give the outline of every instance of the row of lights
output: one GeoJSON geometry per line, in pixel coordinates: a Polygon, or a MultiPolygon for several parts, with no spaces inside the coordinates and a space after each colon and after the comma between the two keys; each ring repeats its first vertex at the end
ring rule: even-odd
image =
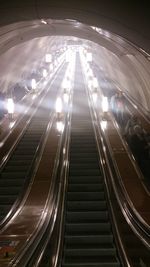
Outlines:
{"type": "MultiPolygon", "coordinates": [[[[86,52],[86,50],[81,49],[80,54],[83,61],[83,66],[85,70],[88,86],[90,92],[92,97],[93,102],[96,107],[97,103],[98,97],[98,92],[99,84],[97,79],[94,75],[92,70],[89,64],[89,62],[92,62],[92,53],[86,52]]],[[[105,114],[107,113],[109,109],[108,98],[104,96],[101,96],[101,107],[103,114],[105,114]]],[[[107,126],[107,122],[106,119],[102,119],[100,123],[101,127],[103,131],[105,130],[107,126]]]]}
{"type": "Polygon", "coordinates": [[[64,128],[63,118],[64,112],[66,107],[68,107],[71,91],[72,87],[74,72],[75,55],[72,51],[68,50],[67,52],[66,50],[66,60],[69,64],[67,69],[66,72],[66,73],[62,82],[62,96],[59,96],[56,100],[55,106],[56,116],[57,114],[56,128],[58,131],[59,132],[63,132],[64,128]],[[67,55],[70,54],[70,56],[67,55]]]}

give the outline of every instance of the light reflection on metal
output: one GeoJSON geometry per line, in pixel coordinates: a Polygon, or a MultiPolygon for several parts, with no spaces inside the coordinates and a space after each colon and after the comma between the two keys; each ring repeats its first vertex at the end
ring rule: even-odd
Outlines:
{"type": "Polygon", "coordinates": [[[10,129],[14,127],[16,121],[13,121],[9,123],[9,127],[10,129]]]}
{"type": "Polygon", "coordinates": [[[102,102],[102,108],[103,112],[108,112],[108,98],[104,96],[103,95],[102,102]]]}
{"type": "Polygon", "coordinates": [[[34,79],[31,80],[31,85],[32,89],[36,89],[37,83],[36,85],[36,80],[34,79]]]}
{"type": "Polygon", "coordinates": [[[62,101],[60,97],[59,97],[56,99],[56,103],[55,108],[57,113],[61,113],[62,111],[62,101]]]}
{"type": "Polygon", "coordinates": [[[2,147],[4,143],[5,142],[0,142],[0,147],[2,147]]]}
{"type": "Polygon", "coordinates": [[[64,92],[63,97],[65,103],[68,104],[69,100],[69,96],[67,92],[64,92]]]}
{"type": "Polygon", "coordinates": [[[13,114],[14,112],[14,102],[12,98],[8,98],[7,101],[7,108],[8,114],[13,114]]]}
{"type": "Polygon", "coordinates": [[[97,96],[98,98],[97,93],[98,92],[93,92],[92,95],[93,101],[96,105],[97,100],[97,96]]]}
{"type": "Polygon", "coordinates": [[[51,54],[47,54],[46,53],[45,58],[46,63],[51,63],[52,61],[52,55],[51,54]]]}
{"type": "Polygon", "coordinates": [[[45,24],[45,25],[49,23],[43,19],[41,19],[41,23],[45,24]]]}
{"type": "Polygon", "coordinates": [[[60,133],[62,133],[64,129],[64,123],[61,121],[57,121],[56,124],[57,131],[60,133]]]}
{"type": "Polygon", "coordinates": [[[93,86],[94,88],[98,88],[98,81],[96,77],[93,77],[93,86]]]}
{"type": "Polygon", "coordinates": [[[43,69],[43,77],[46,78],[48,74],[46,69],[43,69]]]}
{"type": "Polygon", "coordinates": [[[107,121],[106,120],[102,120],[100,123],[102,129],[104,132],[107,128],[107,121]]]}

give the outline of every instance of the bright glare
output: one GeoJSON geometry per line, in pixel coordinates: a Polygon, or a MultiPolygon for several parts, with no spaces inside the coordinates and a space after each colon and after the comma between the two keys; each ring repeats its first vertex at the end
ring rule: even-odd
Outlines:
{"type": "Polygon", "coordinates": [[[41,19],[41,23],[46,24],[48,23],[43,19],[41,19]]]}
{"type": "Polygon", "coordinates": [[[64,79],[63,82],[62,87],[65,89],[70,89],[70,80],[66,79],[64,79]]]}
{"type": "Polygon", "coordinates": [[[86,58],[86,59],[88,62],[92,62],[92,53],[87,53],[86,58]]]}
{"type": "Polygon", "coordinates": [[[35,99],[37,95],[35,94],[33,95],[32,96],[33,101],[35,99]]]}
{"type": "Polygon", "coordinates": [[[98,97],[96,92],[92,93],[93,102],[96,103],[97,101],[97,97],[98,97]]]}
{"type": "Polygon", "coordinates": [[[100,122],[101,127],[103,131],[107,128],[107,121],[103,120],[100,122]]]}
{"type": "Polygon", "coordinates": [[[48,74],[46,69],[43,69],[43,76],[44,78],[47,77],[48,74]]]}
{"type": "Polygon", "coordinates": [[[92,80],[90,80],[92,79],[88,80],[88,85],[89,89],[92,89],[92,80]]]}
{"type": "Polygon", "coordinates": [[[73,61],[74,60],[74,56],[73,51],[69,48],[66,52],[66,62],[70,62],[69,63],[73,61]]]}
{"type": "Polygon", "coordinates": [[[15,121],[9,123],[9,127],[10,129],[13,128],[14,124],[15,126],[15,121]]]}
{"type": "Polygon", "coordinates": [[[4,144],[4,142],[0,142],[0,146],[1,148],[4,144]]]}
{"type": "Polygon", "coordinates": [[[45,60],[48,64],[49,63],[52,61],[52,55],[50,54],[46,54],[45,56],[45,60]]]}
{"type": "Polygon", "coordinates": [[[62,133],[64,129],[64,125],[62,121],[57,121],[56,124],[56,128],[58,132],[62,133]]]}
{"type": "Polygon", "coordinates": [[[60,97],[58,97],[56,101],[56,105],[55,108],[57,113],[61,113],[62,111],[62,101],[60,97]]]}
{"type": "Polygon", "coordinates": [[[12,98],[8,98],[7,101],[7,110],[9,114],[13,114],[14,112],[14,102],[12,98]]]}
{"type": "Polygon", "coordinates": [[[34,79],[31,80],[31,85],[32,89],[36,89],[36,80],[34,79]]]}
{"type": "Polygon", "coordinates": [[[67,104],[69,101],[69,95],[65,92],[64,91],[63,98],[65,103],[67,104]]]}
{"type": "Polygon", "coordinates": [[[52,62],[49,66],[50,71],[53,71],[53,65],[52,62]]]}
{"type": "Polygon", "coordinates": [[[93,80],[93,86],[94,88],[98,88],[98,82],[96,77],[94,77],[93,80]]]}
{"type": "Polygon", "coordinates": [[[93,77],[93,72],[91,68],[89,68],[88,71],[88,75],[92,77],[93,77]]]}
{"type": "Polygon", "coordinates": [[[102,108],[103,112],[107,112],[108,110],[108,98],[103,96],[102,101],[102,108]]]}

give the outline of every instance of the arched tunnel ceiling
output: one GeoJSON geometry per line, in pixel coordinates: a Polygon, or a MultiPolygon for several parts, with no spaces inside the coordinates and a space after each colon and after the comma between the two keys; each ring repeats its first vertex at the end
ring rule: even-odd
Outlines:
{"type": "Polygon", "coordinates": [[[132,54],[132,46],[126,41],[124,39],[106,31],[101,29],[92,27],[75,21],[63,20],[56,20],[49,19],[45,20],[36,21],[28,22],[24,22],[12,24],[1,28],[0,31],[1,35],[0,36],[0,55],[6,51],[10,48],[18,44],[29,40],[37,37],[50,36],[72,36],[92,41],[104,47],[112,52],[118,56],[121,56],[127,54],[132,54]]]}
{"type": "Polygon", "coordinates": [[[77,1],[69,0],[28,0],[24,1],[18,0],[0,0],[0,25],[2,26],[17,22],[24,21],[30,21],[34,20],[51,18],[54,19],[73,19],[86,24],[93,26],[99,27],[106,30],[123,37],[144,50],[150,53],[150,32],[149,30],[150,20],[148,4],[148,1],[133,1],[125,0],[127,1],[105,0],[98,1],[96,0],[77,1]]]}
{"type": "MultiPolygon", "coordinates": [[[[98,44],[105,49],[118,56],[119,61],[104,50],[108,63],[105,69],[111,76],[112,69],[114,69],[114,73],[112,73],[112,79],[118,76],[118,82],[127,90],[132,90],[132,94],[138,99],[142,99],[143,104],[149,110],[150,102],[150,94],[148,85],[150,76],[149,69],[149,62],[148,62],[150,50],[150,30],[149,32],[150,19],[148,10],[143,1],[134,3],[136,1],[117,1],[113,0],[97,1],[75,1],[69,0],[64,1],[58,0],[53,1],[43,0],[34,0],[18,1],[0,0],[0,54],[5,53],[8,49],[22,43],[22,50],[26,46],[26,51],[30,48],[31,42],[28,47],[27,41],[34,38],[45,36],[56,36],[60,35],[67,36],[76,36],[80,38],[91,40],[98,44]],[[145,59],[140,58],[141,51],[145,59]],[[140,65],[144,65],[142,70],[140,65]],[[96,27],[100,30],[97,32],[96,27]],[[136,75],[139,78],[135,79],[136,75]],[[115,62],[116,65],[112,66],[115,62]]],[[[102,49],[97,57],[100,61],[103,55],[102,49]]],[[[11,50],[9,55],[13,54],[17,54],[17,50],[11,50]]],[[[106,60],[103,58],[104,66],[106,60]]],[[[4,84],[7,88],[7,83],[4,84]]]]}

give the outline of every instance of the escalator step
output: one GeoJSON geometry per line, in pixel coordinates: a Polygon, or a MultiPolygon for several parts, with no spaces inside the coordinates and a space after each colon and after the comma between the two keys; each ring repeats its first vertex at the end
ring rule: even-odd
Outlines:
{"type": "Polygon", "coordinates": [[[92,169],[76,169],[72,170],[73,169],[69,170],[69,174],[72,175],[78,175],[83,176],[81,175],[85,176],[84,175],[90,176],[91,175],[95,176],[98,175],[96,176],[100,175],[100,170],[98,169],[90,170],[92,169]]]}
{"type": "Polygon", "coordinates": [[[8,186],[18,186],[23,185],[24,181],[23,179],[0,179],[0,186],[6,187],[5,186],[7,187],[8,186]]]}
{"type": "Polygon", "coordinates": [[[69,184],[68,188],[68,192],[80,192],[84,191],[89,192],[99,192],[103,190],[103,184],[97,183],[99,184],[69,184]]]}
{"type": "Polygon", "coordinates": [[[24,179],[27,173],[25,172],[17,172],[17,169],[16,172],[5,172],[1,173],[1,178],[7,179],[11,179],[18,178],[24,179]]]}
{"type": "Polygon", "coordinates": [[[113,243],[113,236],[111,235],[94,235],[88,236],[90,235],[85,236],[81,235],[83,236],[65,236],[66,246],[71,245],[71,246],[76,245],[77,245],[78,249],[81,246],[85,245],[85,246],[89,245],[91,246],[96,245],[94,246],[98,245],[102,245],[104,244],[108,246],[109,245],[111,247],[113,243]]]}
{"type": "Polygon", "coordinates": [[[110,263],[106,262],[96,262],[88,263],[90,262],[80,263],[75,263],[69,262],[71,263],[64,263],[63,262],[62,267],[120,267],[120,266],[119,262],[114,262],[110,263]]]}
{"type": "Polygon", "coordinates": [[[5,186],[6,187],[0,187],[0,196],[6,195],[10,195],[8,194],[13,195],[17,195],[20,191],[20,187],[18,187],[14,186],[10,188],[5,186]]]}
{"type": "Polygon", "coordinates": [[[114,248],[90,248],[86,249],[82,248],[76,249],[78,248],[74,249],[70,249],[66,248],[65,253],[65,258],[69,256],[70,257],[98,257],[102,256],[103,257],[108,256],[106,257],[115,256],[116,252],[116,249],[114,248]]]}
{"type": "Polygon", "coordinates": [[[70,163],[69,169],[71,170],[78,169],[85,169],[83,168],[90,169],[99,169],[99,167],[98,163],[94,161],[95,162],[88,162],[87,164],[86,160],[83,164],[83,162],[81,163],[70,163]]]}
{"type": "Polygon", "coordinates": [[[93,163],[98,164],[98,162],[97,157],[94,157],[90,158],[92,157],[87,158],[86,156],[86,158],[82,157],[81,159],[81,157],[79,158],[78,156],[74,157],[73,155],[70,155],[70,163],[73,164],[88,164],[88,163],[92,164],[93,163]]]}
{"type": "MultiPolygon", "coordinates": [[[[105,264],[103,263],[108,264],[117,264],[118,262],[115,256],[114,255],[110,255],[106,254],[108,255],[96,255],[90,256],[86,255],[84,256],[80,255],[76,256],[77,255],[73,256],[73,255],[71,256],[67,255],[69,256],[65,257],[65,264],[68,263],[72,263],[77,264],[78,267],[78,264],[85,264],[89,263],[93,264],[94,263],[105,264]]],[[[109,265],[112,266],[114,265],[109,265]]],[[[103,266],[102,264],[101,266],[103,266]]]]}
{"type": "Polygon", "coordinates": [[[106,202],[104,201],[87,201],[89,202],[85,201],[67,201],[67,210],[70,211],[102,211],[106,210],[106,202]]]}
{"type": "Polygon", "coordinates": [[[12,172],[16,171],[21,172],[26,171],[30,168],[29,167],[28,165],[13,165],[15,166],[11,165],[12,166],[8,165],[3,169],[3,173],[4,172],[6,171],[7,172],[12,172]]]}
{"type": "Polygon", "coordinates": [[[0,216],[7,214],[11,208],[11,205],[6,205],[8,204],[4,205],[0,205],[0,216]]]}
{"type": "Polygon", "coordinates": [[[69,177],[69,183],[74,184],[81,184],[79,183],[84,184],[82,183],[89,184],[98,183],[102,182],[102,178],[99,174],[99,176],[93,176],[95,175],[90,176],[86,176],[78,175],[79,176],[74,175],[73,177],[73,175],[69,177]]]}
{"type": "Polygon", "coordinates": [[[98,211],[100,212],[93,211],[77,212],[69,212],[71,211],[67,212],[66,216],[67,222],[72,223],[70,222],[75,223],[79,223],[79,222],[85,223],[92,222],[90,223],[95,222],[103,222],[108,220],[108,212],[106,211],[98,211]]]}
{"type": "Polygon", "coordinates": [[[94,195],[93,192],[68,192],[67,195],[67,200],[75,200],[79,201],[82,200],[87,201],[85,200],[89,201],[100,200],[104,200],[104,192],[94,192],[94,195]]]}
{"type": "Polygon", "coordinates": [[[76,235],[81,235],[90,234],[88,235],[98,234],[102,235],[109,234],[111,230],[111,226],[109,222],[87,223],[88,222],[84,223],[66,223],[66,232],[69,236],[71,233],[71,235],[75,234],[76,235]]]}
{"type": "Polygon", "coordinates": [[[1,194],[0,199],[0,204],[5,204],[3,205],[14,203],[14,202],[16,199],[16,195],[8,195],[2,196],[1,194]]]}

